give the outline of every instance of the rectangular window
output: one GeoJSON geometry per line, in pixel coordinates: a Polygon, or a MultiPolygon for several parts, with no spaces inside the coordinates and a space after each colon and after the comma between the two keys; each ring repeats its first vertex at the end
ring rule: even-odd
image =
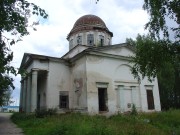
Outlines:
{"type": "Polygon", "coordinates": [[[59,94],[59,108],[64,108],[65,109],[69,108],[69,93],[66,91],[60,91],[59,94]]]}
{"type": "Polygon", "coordinates": [[[100,35],[99,36],[100,42],[100,46],[103,46],[104,44],[104,36],[100,35]]]}
{"type": "Polygon", "coordinates": [[[82,45],[82,36],[78,36],[77,39],[77,44],[82,45]]]}
{"type": "Polygon", "coordinates": [[[93,46],[94,44],[94,35],[92,34],[88,34],[87,37],[87,43],[88,45],[93,46]]]}
{"type": "Polygon", "coordinates": [[[153,91],[151,90],[147,90],[147,98],[148,108],[149,110],[153,110],[154,108],[154,102],[153,91]]]}

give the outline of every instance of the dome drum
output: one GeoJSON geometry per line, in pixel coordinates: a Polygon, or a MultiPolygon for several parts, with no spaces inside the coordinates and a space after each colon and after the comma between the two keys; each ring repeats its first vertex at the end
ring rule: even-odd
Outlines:
{"type": "Polygon", "coordinates": [[[111,45],[111,38],[113,37],[113,33],[109,31],[109,30],[106,26],[103,20],[97,16],[93,15],[85,15],[81,17],[75,22],[75,23],[72,29],[68,35],[67,38],[68,42],[69,40],[70,49],[71,49],[75,46],[79,44],[87,45],[87,46],[91,45],[89,46],[95,45],[93,46],[98,46],[98,44],[105,45],[111,45]]]}
{"type": "Polygon", "coordinates": [[[83,31],[87,32],[93,30],[97,30],[101,32],[105,32],[111,36],[112,37],[113,37],[113,33],[106,29],[107,28],[95,27],[91,26],[87,26],[85,27],[81,27],[74,29],[68,34],[67,38],[68,40],[70,36],[74,34],[76,34],[83,31]]]}

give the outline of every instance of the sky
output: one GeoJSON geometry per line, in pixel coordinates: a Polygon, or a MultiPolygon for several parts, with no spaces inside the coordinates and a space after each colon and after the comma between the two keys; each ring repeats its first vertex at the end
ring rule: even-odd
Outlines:
{"type": "MultiPolygon", "coordinates": [[[[30,21],[36,20],[41,22],[37,27],[37,31],[30,30],[30,35],[23,37],[23,41],[18,42],[17,44],[12,46],[11,49],[14,53],[14,57],[12,63],[11,63],[14,67],[19,68],[21,63],[22,58],[24,53],[31,53],[59,57],[63,56],[69,50],[69,44],[66,38],[68,34],[72,28],[77,19],[84,15],[88,14],[92,14],[98,16],[103,20],[110,31],[113,32],[112,44],[117,44],[125,42],[126,38],[131,38],[135,39],[138,33],[141,34],[148,33],[144,29],[145,24],[148,22],[148,16],[146,12],[142,8],[143,0],[100,0],[96,5],[95,0],[27,0],[30,2],[34,3],[44,9],[48,13],[49,17],[45,20],[41,18],[37,17],[31,17],[30,21]]],[[[19,75],[14,78],[14,86],[16,87],[12,95],[13,99],[11,100],[15,101],[13,105],[19,105],[20,85],[21,76],[19,75]]]]}

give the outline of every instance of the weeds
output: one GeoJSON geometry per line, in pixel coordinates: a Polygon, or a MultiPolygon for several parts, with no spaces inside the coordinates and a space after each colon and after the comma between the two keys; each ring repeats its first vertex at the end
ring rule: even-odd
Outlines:
{"type": "Polygon", "coordinates": [[[57,113],[57,109],[55,108],[51,108],[47,109],[43,109],[37,110],[35,112],[35,116],[38,118],[43,118],[47,116],[55,115],[57,113]]]}
{"type": "Polygon", "coordinates": [[[31,114],[32,115],[20,114],[16,113],[12,116],[12,120],[21,127],[24,131],[26,135],[113,135],[168,135],[176,135],[180,134],[180,110],[173,110],[166,112],[146,114],[126,115],[121,114],[108,118],[101,116],[90,116],[82,114],[77,113],[63,114],[53,115],[49,115],[43,118],[36,118],[36,116],[31,114]]]}

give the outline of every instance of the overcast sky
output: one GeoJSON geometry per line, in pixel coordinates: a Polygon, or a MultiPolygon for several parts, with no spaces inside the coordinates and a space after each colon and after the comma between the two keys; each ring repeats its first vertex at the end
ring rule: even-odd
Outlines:
{"type": "MultiPolygon", "coordinates": [[[[116,44],[125,42],[126,38],[135,38],[139,32],[141,34],[145,33],[144,26],[148,20],[148,16],[146,12],[142,8],[143,0],[100,0],[97,5],[94,0],[27,0],[36,4],[42,8],[45,9],[49,16],[50,17],[46,20],[39,18],[36,19],[40,21],[40,25],[37,26],[37,31],[31,31],[30,35],[24,37],[22,41],[18,43],[11,48],[14,53],[14,58],[12,64],[17,68],[19,68],[24,52],[51,56],[60,57],[65,54],[68,50],[68,42],[66,39],[67,35],[72,28],[76,20],[82,16],[87,14],[91,14],[99,16],[105,23],[108,28],[113,34],[112,43],[116,44]]],[[[19,105],[20,81],[20,74],[15,79],[14,84],[16,88],[13,92],[13,100],[17,102],[13,105],[19,105]]]]}

